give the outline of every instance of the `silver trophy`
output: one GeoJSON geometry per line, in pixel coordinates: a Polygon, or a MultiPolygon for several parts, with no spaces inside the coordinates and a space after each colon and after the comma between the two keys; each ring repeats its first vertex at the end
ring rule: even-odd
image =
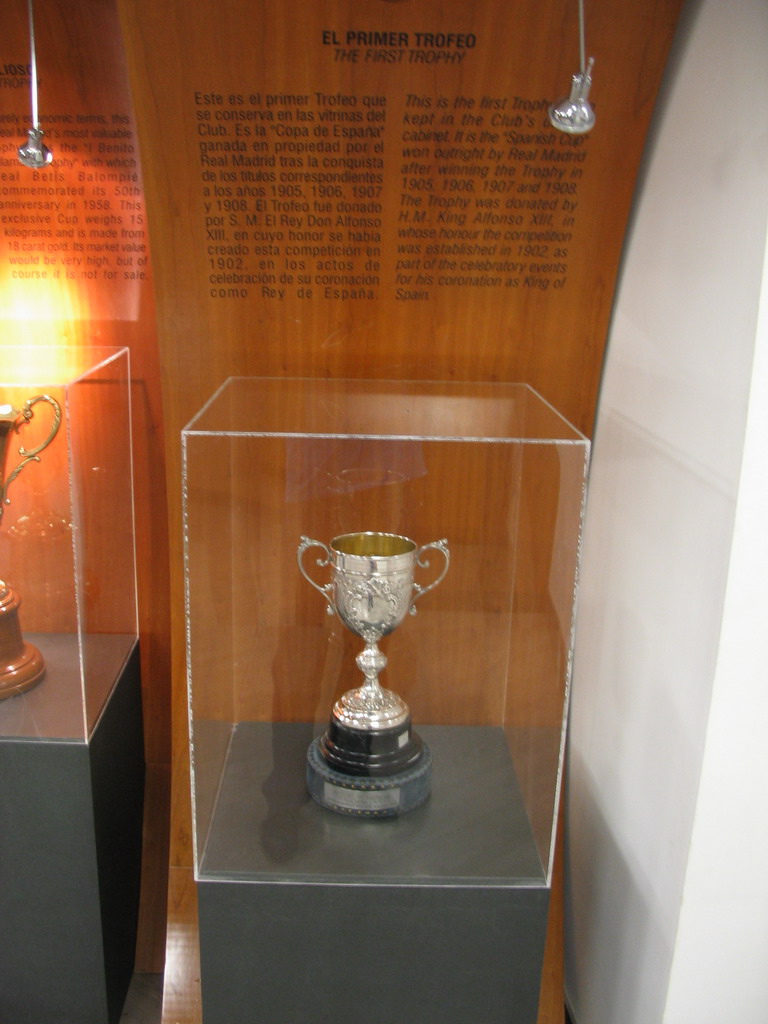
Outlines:
{"type": "Polygon", "coordinates": [[[301,573],[325,598],[329,614],[337,614],[343,623],[366,643],[356,660],[365,678],[361,686],[345,693],[334,705],[328,731],[309,748],[308,783],[312,796],[325,806],[344,813],[383,816],[400,813],[423,802],[429,794],[430,754],[412,728],[409,707],[399,695],[382,687],[377,679],[388,662],[377,643],[401,624],[407,614],[415,614],[415,602],[439,584],[449,568],[450,556],[446,539],[419,546],[411,538],[389,533],[361,532],[338,536],[328,544],[302,536],[297,555],[301,573]],[[437,578],[424,587],[413,580],[416,568],[429,568],[431,551],[442,555],[443,563],[437,578]],[[315,560],[319,569],[330,567],[330,580],[321,585],[305,569],[304,555],[314,547],[323,553],[315,560]]]}

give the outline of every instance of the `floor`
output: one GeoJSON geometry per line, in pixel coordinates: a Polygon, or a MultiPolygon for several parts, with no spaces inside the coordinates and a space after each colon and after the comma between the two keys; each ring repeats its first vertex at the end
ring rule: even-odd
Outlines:
{"type": "Polygon", "coordinates": [[[162,975],[156,974],[134,974],[119,1024],[160,1024],[162,1013],[162,975]]]}
{"type": "MultiPolygon", "coordinates": [[[[119,1024],[160,1024],[162,1012],[162,975],[148,974],[134,974],[119,1024]]],[[[571,1020],[566,1010],[565,1017],[566,1024],[571,1024],[571,1020]]]]}

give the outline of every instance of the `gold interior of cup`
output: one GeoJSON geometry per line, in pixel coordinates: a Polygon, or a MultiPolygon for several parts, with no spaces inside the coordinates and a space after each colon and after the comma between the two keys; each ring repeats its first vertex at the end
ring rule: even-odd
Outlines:
{"type": "Polygon", "coordinates": [[[331,548],[341,554],[368,557],[388,557],[410,553],[416,549],[416,543],[406,537],[387,533],[362,532],[344,535],[334,538],[331,543],[331,548]]]}

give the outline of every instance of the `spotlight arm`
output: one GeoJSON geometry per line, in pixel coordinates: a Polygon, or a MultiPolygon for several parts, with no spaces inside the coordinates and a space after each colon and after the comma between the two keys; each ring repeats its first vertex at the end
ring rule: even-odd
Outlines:
{"type": "Polygon", "coordinates": [[[39,123],[36,50],[33,5],[33,0],[28,0],[30,44],[31,100],[31,112],[32,126],[29,131],[27,140],[18,150],[18,159],[23,165],[38,170],[52,163],[53,155],[51,151],[42,141],[43,133],[39,123]]]}
{"type": "Polygon", "coordinates": [[[31,111],[32,127],[39,130],[38,97],[36,53],[35,32],[34,21],[33,0],[28,0],[29,33],[30,37],[30,57],[31,79],[31,111]]]}
{"type": "MultiPolygon", "coordinates": [[[[581,73],[584,79],[587,75],[586,56],[585,33],[584,0],[579,0],[578,8],[579,18],[580,63],[581,73]]],[[[30,13],[31,7],[32,0],[30,0],[30,13]]]]}

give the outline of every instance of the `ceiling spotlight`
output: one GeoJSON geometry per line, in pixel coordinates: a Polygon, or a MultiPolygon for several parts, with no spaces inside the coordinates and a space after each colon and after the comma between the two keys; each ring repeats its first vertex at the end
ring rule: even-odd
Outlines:
{"type": "Polygon", "coordinates": [[[589,91],[592,83],[591,73],[595,58],[590,58],[588,64],[585,57],[585,41],[583,0],[579,0],[579,28],[581,73],[573,75],[570,95],[549,107],[549,119],[554,128],[569,134],[585,134],[593,128],[595,123],[595,114],[588,100],[589,91]]]}
{"type": "Polygon", "coordinates": [[[591,57],[583,72],[573,76],[570,95],[549,108],[550,121],[555,128],[570,134],[583,134],[589,132],[595,125],[595,113],[587,99],[591,85],[591,70],[595,60],[591,57]]]}
{"type": "Polygon", "coordinates": [[[27,142],[18,148],[18,159],[23,165],[35,169],[39,169],[51,164],[53,157],[52,151],[42,142],[43,132],[38,126],[29,130],[27,142]]]}
{"type": "Polygon", "coordinates": [[[31,99],[32,127],[29,131],[27,141],[18,150],[18,160],[25,166],[35,169],[39,169],[51,164],[53,157],[52,151],[42,142],[43,132],[39,125],[38,108],[36,54],[33,7],[33,0],[28,0],[31,63],[31,99]]]}

